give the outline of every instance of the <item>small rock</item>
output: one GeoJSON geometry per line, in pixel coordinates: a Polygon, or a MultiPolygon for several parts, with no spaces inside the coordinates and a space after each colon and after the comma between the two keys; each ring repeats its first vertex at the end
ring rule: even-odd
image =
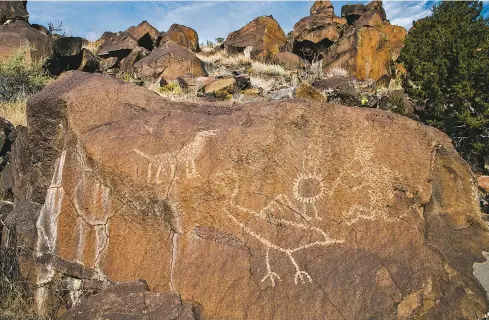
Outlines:
{"type": "Polygon", "coordinates": [[[479,188],[483,190],[484,192],[489,194],[489,176],[479,176],[478,179],[478,184],[479,188]]]}
{"type": "Polygon", "coordinates": [[[307,83],[301,83],[296,89],[295,94],[296,98],[300,98],[313,101],[317,101],[324,102],[326,101],[326,97],[317,90],[311,85],[307,83]]]}

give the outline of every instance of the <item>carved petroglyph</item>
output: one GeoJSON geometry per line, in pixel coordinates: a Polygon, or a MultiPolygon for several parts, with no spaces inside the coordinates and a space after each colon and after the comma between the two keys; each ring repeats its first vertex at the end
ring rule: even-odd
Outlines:
{"type": "Polygon", "coordinates": [[[395,197],[395,191],[393,187],[394,183],[399,180],[398,173],[383,166],[375,165],[372,161],[373,151],[371,147],[365,144],[361,144],[356,147],[353,162],[357,164],[359,168],[358,172],[351,173],[351,177],[358,178],[361,182],[351,190],[355,192],[362,192],[367,195],[368,201],[367,205],[353,205],[345,215],[346,220],[346,224],[350,226],[362,220],[367,220],[372,221],[381,219],[387,222],[395,222],[400,220],[407,212],[400,216],[391,218],[388,214],[388,206],[395,197]]]}
{"type": "MultiPolygon", "coordinates": [[[[265,262],[267,270],[267,274],[260,280],[263,282],[269,279],[273,288],[277,281],[281,281],[280,276],[275,272],[273,272],[270,263],[270,251],[271,249],[284,253],[291,262],[295,270],[294,279],[295,284],[308,282],[312,282],[312,278],[307,272],[302,270],[293,255],[296,252],[313,247],[323,247],[343,243],[344,239],[332,239],[321,228],[314,226],[307,222],[312,220],[312,218],[296,207],[287,195],[282,194],[269,201],[265,207],[258,211],[255,211],[240,205],[235,201],[239,191],[238,177],[232,173],[226,173],[235,180],[235,187],[231,198],[229,202],[229,209],[225,207],[224,211],[231,220],[242,228],[246,233],[255,238],[266,247],[266,251],[265,262]],[[231,211],[236,210],[241,213],[245,213],[250,218],[255,218],[262,223],[275,227],[286,227],[290,230],[306,231],[320,239],[315,241],[309,240],[309,242],[304,244],[279,244],[270,239],[253,229],[243,220],[238,219],[231,211]],[[290,212],[301,217],[306,222],[297,222],[277,217],[287,217],[286,211],[290,212]]],[[[319,193],[323,189],[319,189],[314,192],[314,196],[307,198],[302,192],[292,190],[292,193],[298,192],[300,199],[307,199],[305,200],[296,200],[302,204],[315,204],[316,200],[320,199],[319,193]]],[[[303,177],[299,174],[298,181],[303,177]]],[[[318,175],[313,175],[314,179],[318,175]]],[[[310,177],[307,173],[306,177],[310,177]]]]}
{"type": "Polygon", "coordinates": [[[110,219],[113,215],[110,209],[110,188],[103,185],[98,182],[93,182],[91,193],[87,191],[88,187],[85,181],[85,176],[79,182],[75,188],[72,201],[73,205],[78,216],[76,223],[76,231],[78,235],[78,240],[76,256],[77,261],[83,264],[83,257],[87,228],[92,228],[95,232],[94,268],[103,279],[105,277],[100,265],[101,259],[107,250],[109,243],[109,233],[110,219]],[[97,205],[100,204],[101,208],[101,212],[90,212],[84,209],[84,206],[80,203],[80,199],[88,198],[90,202],[97,205]]]}
{"type": "Polygon", "coordinates": [[[132,150],[142,157],[148,160],[147,183],[153,183],[160,184],[166,180],[161,176],[173,179],[176,175],[176,171],[178,163],[184,163],[185,165],[187,178],[195,178],[199,176],[197,171],[195,162],[204,148],[205,142],[209,137],[217,135],[218,130],[199,131],[191,141],[178,151],[165,153],[157,155],[149,155],[138,149],[134,149],[132,150]]]}
{"type": "Polygon", "coordinates": [[[86,245],[85,242],[87,238],[89,230],[93,230],[95,234],[95,249],[93,253],[93,267],[99,276],[100,280],[107,279],[101,268],[101,260],[107,249],[109,244],[109,235],[110,219],[114,214],[111,210],[111,202],[110,197],[111,189],[93,177],[93,170],[89,168],[83,148],[78,144],[77,153],[77,161],[80,172],[80,177],[77,184],[74,189],[71,201],[77,216],[75,227],[77,238],[77,244],[75,260],[84,266],[83,260],[86,245]]]}
{"type": "MultiPolygon", "coordinates": [[[[54,254],[56,248],[58,221],[58,217],[61,211],[61,206],[65,192],[62,186],[63,169],[66,157],[66,149],[56,161],[53,177],[47,191],[45,202],[40,211],[36,224],[37,233],[36,254],[38,257],[44,254],[54,254]]],[[[46,310],[46,303],[48,291],[45,285],[52,281],[55,273],[50,261],[37,269],[37,274],[35,296],[36,305],[39,313],[44,314],[46,310]]]]}

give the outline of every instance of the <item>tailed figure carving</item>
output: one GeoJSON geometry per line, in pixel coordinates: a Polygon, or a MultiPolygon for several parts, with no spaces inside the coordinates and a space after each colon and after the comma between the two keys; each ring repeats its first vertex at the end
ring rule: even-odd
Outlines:
{"type": "MultiPolygon", "coordinates": [[[[316,209],[314,212],[314,218],[305,213],[306,209],[303,210],[296,207],[287,195],[281,194],[270,200],[267,205],[258,211],[242,206],[236,200],[240,189],[237,175],[228,171],[226,174],[234,180],[234,190],[228,205],[224,210],[228,217],[248,234],[258,240],[266,249],[265,260],[267,271],[266,275],[261,279],[261,283],[269,279],[273,288],[277,281],[281,281],[281,277],[276,272],[272,271],[272,267],[270,263],[270,251],[275,250],[286,255],[292,264],[295,270],[294,279],[295,284],[304,283],[313,281],[311,276],[306,271],[302,270],[293,254],[299,251],[314,247],[323,247],[343,243],[344,239],[333,239],[328,236],[324,230],[309,223],[312,220],[320,220],[316,209]],[[268,226],[275,229],[283,227],[290,232],[297,233],[304,231],[308,233],[310,237],[307,243],[298,243],[294,244],[286,243],[288,238],[285,236],[285,241],[273,240],[261,234],[259,230],[264,226],[268,226]],[[248,222],[255,219],[258,225],[253,226],[248,222]],[[287,219],[291,214],[298,219],[287,219]],[[246,221],[238,217],[243,215],[247,217],[246,221]]],[[[302,203],[306,207],[310,205],[315,205],[316,200],[320,198],[322,190],[318,190],[316,194],[306,198],[301,188],[297,185],[308,179],[320,178],[318,174],[299,174],[292,188],[292,193],[298,203],[302,203]],[[297,196],[302,194],[302,198],[297,196]]]]}
{"type": "Polygon", "coordinates": [[[175,177],[178,164],[183,162],[185,165],[187,178],[195,178],[199,176],[197,171],[195,162],[197,158],[201,153],[204,147],[206,139],[209,137],[217,135],[218,130],[198,131],[191,141],[179,150],[155,155],[149,155],[138,149],[134,149],[132,150],[142,157],[148,160],[148,164],[147,183],[152,183],[161,184],[164,180],[160,178],[162,174],[171,178],[175,177]],[[155,172],[152,171],[156,168],[155,172]]]}

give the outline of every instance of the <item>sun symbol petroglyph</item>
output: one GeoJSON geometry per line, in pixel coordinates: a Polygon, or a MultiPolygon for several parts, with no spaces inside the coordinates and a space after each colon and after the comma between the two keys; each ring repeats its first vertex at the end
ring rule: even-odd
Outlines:
{"type": "MultiPolygon", "coordinates": [[[[292,264],[295,270],[294,281],[296,285],[300,283],[313,282],[312,278],[309,273],[301,269],[296,259],[293,254],[302,250],[314,247],[323,247],[342,243],[346,240],[340,239],[334,239],[329,237],[324,230],[309,223],[312,219],[296,207],[287,195],[283,194],[277,196],[269,201],[266,206],[258,211],[252,210],[237,203],[236,199],[240,189],[237,175],[231,172],[227,172],[226,174],[234,180],[235,185],[233,193],[229,202],[229,206],[223,210],[231,220],[238,225],[248,234],[256,239],[265,246],[266,250],[265,258],[265,262],[267,273],[261,280],[262,283],[269,279],[273,288],[277,281],[281,281],[281,277],[277,273],[273,271],[270,262],[270,251],[275,250],[285,254],[292,264]],[[272,240],[253,227],[244,220],[238,218],[237,216],[244,213],[250,219],[256,219],[260,225],[266,225],[273,228],[284,227],[288,231],[297,233],[301,231],[305,231],[310,235],[306,243],[299,244],[281,243],[277,240],[272,240]],[[299,222],[294,221],[283,218],[284,217],[291,216],[286,213],[292,213],[301,217],[303,221],[299,222]],[[318,238],[318,240],[311,240],[314,238],[318,238]]],[[[298,195],[301,200],[296,202],[307,205],[316,203],[321,197],[323,187],[318,174],[305,174],[304,176],[299,175],[292,188],[292,193],[298,195]],[[301,189],[300,183],[305,183],[306,179],[313,179],[312,184],[318,184],[318,188],[313,191],[301,189]]]]}
{"type": "Polygon", "coordinates": [[[186,173],[187,178],[195,178],[199,176],[196,167],[195,161],[202,151],[206,140],[209,137],[217,135],[218,130],[199,131],[191,141],[179,150],[156,155],[149,155],[138,149],[134,149],[132,150],[142,157],[148,160],[147,183],[153,183],[160,184],[165,180],[161,178],[162,174],[167,177],[171,178],[176,177],[176,170],[179,163],[185,163],[186,173]]]}
{"type": "Polygon", "coordinates": [[[318,214],[318,210],[316,204],[324,195],[325,188],[323,178],[321,174],[315,173],[308,172],[304,173],[299,173],[293,185],[293,194],[295,199],[302,204],[302,216],[307,220],[312,220],[311,216],[307,213],[312,210],[315,219],[322,220],[322,219],[318,214]]]}

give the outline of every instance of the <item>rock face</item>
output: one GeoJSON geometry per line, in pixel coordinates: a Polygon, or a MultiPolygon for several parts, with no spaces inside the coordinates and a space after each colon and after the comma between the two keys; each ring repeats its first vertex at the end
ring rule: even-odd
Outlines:
{"type": "Polygon", "coordinates": [[[127,56],[134,48],[138,46],[138,42],[132,35],[127,32],[120,32],[116,33],[110,32],[105,32],[100,39],[102,43],[98,49],[98,55],[105,58],[108,57],[117,57],[121,59],[127,56]]]}
{"type": "Polygon", "coordinates": [[[163,35],[161,43],[164,44],[169,41],[173,41],[179,45],[184,47],[193,51],[199,51],[199,40],[197,32],[193,29],[189,27],[182,25],[177,24],[173,24],[166,33],[163,35]]]}
{"type": "Polygon", "coordinates": [[[139,78],[163,78],[168,82],[175,80],[178,77],[187,74],[197,77],[202,76],[207,76],[207,72],[205,70],[202,62],[193,52],[188,49],[178,45],[171,41],[162,46],[155,49],[147,56],[143,58],[134,64],[134,69],[139,78]]]}
{"type": "Polygon", "coordinates": [[[264,58],[278,54],[281,48],[286,42],[286,37],[284,32],[276,20],[271,16],[262,16],[255,19],[239,30],[229,34],[224,43],[224,47],[231,52],[243,52],[245,48],[250,46],[252,47],[251,56],[257,58],[262,57],[264,58]]]}
{"type": "Polygon", "coordinates": [[[87,299],[61,316],[60,320],[67,320],[71,319],[82,320],[105,319],[144,320],[191,320],[198,319],[199,308],[191,303],[186,301],[182,301],[179,295],[175,292],[167,293],[160,293],[148,292],[147,286],[141,282],[122,284],[115,285],[94,296],[87,299]]]}
{"type": "Polygon", "coordinates": [[[21,20],[18,20],[11,23],[0,25],[0,59],[6,59],[21,50],[26,50],[26,55],[28,60],[42,60],[51,57],[53,52],[52,45],[52,41],[49,36],[40,31],[33,28],[26,22],[21,20]]]}
{"type": "Polygon", "coordinates": [[[52,59],[51,58],[50,72],[55,75],[58,75],[62,72],[68,70],[76,70],[81,66],[83,57],[82,46],[83,39],[79,37],[62,37],[54,40],[54,53],[52,59]]]}
{"type": "MultiPolygon", "coordinates": [[[[445,133],[389,112],[298,100],[247,104],[229,107],[170,102],[145,89],[118,81],[108,76],[68,71],[29,100],[27,109],[28,129],[14,149],[16,206],[21,231],[18,245],[38,251],[36,262],[50,255],[79,267],[78,280],[93,279],[114,282],[128,282],[143,278],[154,292],[176,291],[201,306],[200,319],[447,319],[478,319],[488,310],[489,302],[485,291],[473,273],[473,264],[486,261],[481,252],[489,250],[489,230],[483,222],[476,198],[476,181],[467,164],[459,157],[445,133]]],[[[51,263],[40,264],[37,269],[24,265],[23,270],[41,287],[36,297],[41,308],[58,273],[51,263]]],[[[68,290],[75,295],[76,285],[68,290]]]]}
{"type": "Polygon", "coordinates": [[[316,1],[311,8],[311,15],[302,19],[296,23],[292,34],[293,40],[293,53],[303,57],[309,60],[320,60],[324,51],[328,49],[333,43],[339,39],[343,28],[347,20],[335,17],[333,7],[330,1],[316,1]]]}
{"type": "Polygon", "coordinates": [[[26,7],[27,1],[0,1],[0,24],[3,24],[8,21],[17,20],[22,20],[27,22],[29,17],[26,7]]]}
{"type": "Polygon", "coordinates": [[[150,51],[157,46],[160,40],[161,36],[160,32],[145,20],[137,26],[133,26],[129,28],[126,32],[132,36],[138,42],[138,46],[150,51]]]}
{"type": "Polygon", "coordinates": [[[347,5],[342,8],[342,16],[347,19],[349,26],[344,32],[344,35],[333,44],[324,55],[323,64],[325,67],[325,71],[332,68],[346,68],[350,75],[362,80],[370,79],[378,80],[384,77],[391,77],[395,75],[392,67],[399,54],[404,42],[406,35],[406,31],[403,27],[390,25],[386,18],[382,3],[378,1],[374,1],[365,6],[361,4],[347,5]]]}
{"type": "Polygon", "coordinates": [[[342,6],[342,18],[335,17],[332,5],[329,1],[316,1],[310,9],[311,15],[302,19],[294,25],[294,29],[286,46],[281,50],[288,50],[310,61],[322,59],[326,74],[330,69],[339,68],[346,69],[350,75],[362,80],[371,79],[376,80],[395,77],[395,62],[403,45],[407,30],[401,27],[391,25],[386,19],[386,15],[381,1],[374,1],[366,5],[360,4],[342,6]]]}

